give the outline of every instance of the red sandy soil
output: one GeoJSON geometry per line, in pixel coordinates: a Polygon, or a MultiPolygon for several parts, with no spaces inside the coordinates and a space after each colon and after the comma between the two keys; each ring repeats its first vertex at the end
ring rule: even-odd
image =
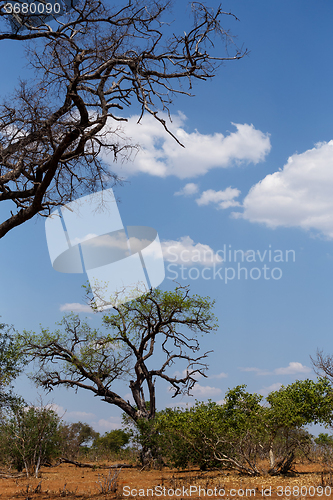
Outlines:
{"type": "Polygon", "coordinates": [[[41,469],[39,478],[28,478],[21,476],[0,479],[0,499],[43,500],[50,499],[85,500],[132,499],[163,500],[172,498],[181,500],[192,499],[222,498],[226,500],[245,498],[268,499],[288,499],[333,498],[333,477],[318,464],[297,464],[293,475],[286,477],[275,477],[265,476],[252,478],[225,471],[216,471],[202,472],[196,469],[181,471],[164,468],[160,470],[143,470],[139,467],[121,469],[118,478],[116,491],[110,491],[110,481],[117,471],[113,469],[104,469],[79,468],[73,465],[63,464],[56,467],[41,469]]]}

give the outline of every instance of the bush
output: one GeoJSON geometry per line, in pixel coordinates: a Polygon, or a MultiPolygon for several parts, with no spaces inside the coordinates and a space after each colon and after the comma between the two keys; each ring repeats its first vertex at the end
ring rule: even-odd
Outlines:
{"type": "Polygon", "coordinates": [[[320,459],[327,467],[332,468],[333,458],[333,436],[326,433],[320,433],[317,438],[313,439],[316,445],[317,450],[317,455],[319,455],[320,459]]]}
{"type": "Polygon", "coordinates": [[[155,427],[159,437],[159,443],[162,455],[169,464],[182,469],[188,465],[199,466],[201,470],[218,466],[232,468],[251,474],[257,474],[256,461],[261,451],[260,445],[265,432],[261,417],[265,410],[260,404],[261,396],[245,393],[243,386],[239,386],[227,393],[225,404],[220,405],[211,401],[207,403],[199,402],[189,409],[167,409],[157,415],[155,427]]]}
{"type": "Polygon", "coordinates": [[[60,442],[59,429],[60,418],[54,411],[46,407],[30,407],[18,406],[12,410],[12,416],[2,425],[2,450],[8,461],[19,471],[25,469],[27,476],[33,475],[38,476],[40,466],[50,461],[59,454],[59,446],[60,442]]]}
{"type": "Polygon", "coordinates": [[[77,458],[82,453],[88,453],[93,442],[99,437],[99,433],[93,430],[91,426],[85,423],[78,422],[76,423],[61,423],[59,429],[61,454],[68,459],[73,460],[77,458]]]}
{"type": "Polygon", "coordinates": [[[102,436],[95,439],[93,446],[96,449],[97,453],[107,454],[109,456],[112,454],[118,453],[130,442],[131,434],[121,429],[117,429],[106,433],[102,436]]]}
{"type": "Polygon", "coordinates": [[[313,446],[312,436],[303,428],[308,424],[315,423],[331,424],[333,417],[332,410],[333,392],[327,381],[320,378],[316,381],[308,380],[298,381],[270,393],[267,398],[267,405],[262,405],[262,395],[247,393],[244,386],[237,386],[226,393],[224,403],[220,405],[211,401],[207,403],[197,402],[193,407],[185,409],[168,409],[158,412],[154,421],[138,422],[139,441],[144,449],[153,449],[156,456],[161,455],[168,464],[178,468],[184,468],[190,465],[199,466],[202,470],[218,466],[233,469],[245,474],[256,475],[266,472],[273,474],[285,474],[291,471],[296,459],[302,456],[308,456],[313,446]]]}

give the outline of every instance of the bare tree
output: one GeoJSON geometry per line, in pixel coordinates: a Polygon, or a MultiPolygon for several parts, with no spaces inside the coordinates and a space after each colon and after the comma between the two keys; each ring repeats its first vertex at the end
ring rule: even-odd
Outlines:
{"type": "Polygon", "coordinates": [[[313,366],[315,373],[319,376],[323,376],[327,379],[333,384],[333,355],[326,354],[321,350],[317,349],[316,355],[315,359],[310,356],[313,366]]]}
{"type": "Polygon", "coordinates": [[[55,207],[66,203],[84,194],[96,191],[119,180],[102,161],[100,155],[102,149],[107,148],[113,153],[115,159],[122,154],[128,155],[135,146],[129,140],[120,141],[119,123],[126,120],[126,108],[139,110],[140,120],[144,113],[149,113],[171,134],[159,111],[168,112],[173,97],[176,93],[191,95],[192,81],[213,78],[216,67],[224,61],[241,59],[247,51],[241,51],[233,44],[233,55],[229,55],[227,46],[233,43],[231,35],[220,24],[221,16],[231,15],[219,7],[214,11],[197,2],[192,3],[193,22],[187,31],[179,35],[173,33],[171,26],[163,21],[168,18],[169,1],[131,0],[121,8],[109,8],[99,0],[82,0],[64,16],[49,22],[27,15],[15,15],[19,20],[18,29],[10,32],[6,3],[0,4],[0,16],[5,27],[0,34],[0,40],[13,40],[27,43],[27,57],[36,74],[32,82],[20,82],[19,88],[0,107],[0,201],[10,201],[8,213],[0,223],[0,237],[38,214],[46,216],[55,207]],[[214,48],[213,37],[220,37],[222,44],[214,48]]]}

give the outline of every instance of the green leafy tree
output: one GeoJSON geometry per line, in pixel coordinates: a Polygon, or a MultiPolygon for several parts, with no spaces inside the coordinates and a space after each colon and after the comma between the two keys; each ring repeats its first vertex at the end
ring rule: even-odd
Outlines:
{"type": "Polygon", "coordinates": [[[312,423],[331,424],[333,420],[333,390],[328,380],[324,378],[318,378],[316,382],[310,379],[302,380],[298,380],[287,386],[283,386],[277,391],[273,391],[267,396],[267,400],[272,410],[272,421],[276,426],[295,427],[300,427],[312,423]]]}
{"type": "Polygon", "coordinates": [[[328,434],[329,433],[319,433],[318,437],[314,439],[314,441],[317,445],[326,447],[330,447],[333,448],[333,436],[328,434]]]}
{"type": "Polygon", "coordinates": [[[270,448],[270,457],[271,473],[281,473],[288,472],[294,462],[296,451],[300,449],[306,449],[310,444],[310,437],[302,428],[307,425],[320,423],[326,425],[331,425],[333,418],[333,390],[328,380],[323,378],[318,378],[317,381],[307,379],[302,381],[298,380],[292,384],[285,387],[283,386],[277,391],[273,391],[267,396],[267,400],[270,406],[269,417],[267,423],[267,429],[269,430],[270,448]],[[274,443],[280,443],[278,460],[274,455],[274,443]]]}
{"type": "Polygon", "coordinates": [[[267,410],[262,404],[263,398],[260,394],[246,392],[246,385],[240,385],[228,391],[225,397],[223,421],[224,443],[217,442],[215,455],[222,464],[250,475],[256,475],[260,474],[260,469],[258,465],[258,459],[262,459],[265,453],[266,435],[266,431],[264,423],[267,414],[267,410]]]}
{"type": "Polygon", "coordinates": [[[130,441],[131,433],[125,431],[121,429],[116,429],[105,433],[104,435],[96,438],[93,446],[99,450],[103,452],[107,452],[112,454],[115,453],[119,453],[121,449],[123,449],[130,441]]]}
{"type": "Polygon", "coordinates": [[[20,398],[14,395],[12,389],[12,382],[21,373],[24,362],[24,358],[19,340],[17,334],[12,326],[7,325],[3,323],[0,323],[0,412],[4,412],[14,405],[19,404],[20,398]]]}
{"type": "Polygon", "coordinates": [[[317,450],[316,450],[319,454],[320,458],[325,465],[331,470],[332,466],[333,458],[333,436],[326,433],[320,433],[314,440],[317,450]]]}
{"type": "Polygon", "coordinates": [[[190,296],[188,288],[179,286],[172,292],[166,292],[156,289],[132,301],[113,308],[116,312],[103,316],[104,332],[94,329],[74,315],[66,316],[59,325],[63,328],[52,331],[43,328],[40,334],[25,332],[22,338],[25,352],[38,363],[38,368],[33,377],[36,382],[47,390],[60,386],[88,390],[108,403],[117,406],[136,422],[141,419],[146,420],[154,419],[156,413],[155,380],[159,379],[166,382],[174,391],[173,398],[179,394],[189,394],[196,382],[196,376],[205,374],[207,368],[206,359],[209,353],[197,354],[200,349],[198,334],[207,334],[216,328],[215,317],[212,311],[213,301],[196,295],[190,296]],[[127,380],[135,403],[132,404],[115,391],[114,387],[117,380],[127,380]],[[175,375],[173,365],[184,371],[182,376],[175,375]],[[161,354],[165,357],[161,361],[161,354]]]}
{"type": "Polygon", "coordinates": [[[99,437],[99,433],[97,432],[88,424],[79,422],[69,424],[67,423],[61,423],[59,429],[61,455],[72,460],[76,459],[81,452],[87,452],[95,440],[99,437]]]}

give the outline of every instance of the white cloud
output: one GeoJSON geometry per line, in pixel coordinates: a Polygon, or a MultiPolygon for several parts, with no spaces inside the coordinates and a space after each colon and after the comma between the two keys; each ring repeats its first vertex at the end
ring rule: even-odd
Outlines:
{"type": "Polygon", "coordinates": [[[51,403],[46,405],[47,408],[52,410],[60,416],[61,418],[65,415],[66,411],[63,407],[55,403],[51,403]]]}
{"type": "Polygon", "coordinates": [[[198,191],[199,189],[197,184],[193,183],[187,183],[181,190],[174,193],[175,196],[189,196],[198,193],[198,191]]]}
{"type": "Polygon", "coordinates": [[[118,429],[121,427],[121,418],[119,417],[110,417],[108,420],[104,419],[100,419],[96,422],[91,422],[91,426],[92,424],[96,430],[100,432],[107,432],[111,430],[118,429]]]}
{"type": "Polygon", "coordinates": [[[73,246],[86,241],[93,241],[98,235],[94,233],[89,233],[82,238],[76,237],[72,239],[71,240],[71,245],[73,246]]]}
{"type": "Polygon", "coordinates": [[[60,306],[60,311],[67,311],[77,313],[83,312],[90,313],[92,312],[92,310],[90,306],[85,304],[75,303],[65,303],[60,306]]]}
{"type": "Polygon", "coordinates": [[[275,369],[274,373],[278,375],[287,375],[303,373],[307,373],[312,372],[310,368],[303,365],[299,362],[290,362],[288,366],[275,369]]]}
{"type": "Polygon", "coordinates": [[[221,389],[215,387],[207,386],[202,386],[199,384],[195,384],[195,385],[192,390],[192,394],[195,396],[202,397],[211,397],[219,394],[222,392],[221,389]]]}
{"type": "MultiPolygon", "coordinates": [[[[252,124],[232,124],[237,130],[225,136],[221,133],[207,134],[202,134],[197,130],[189,133],[185,131],[184,126],[187,117],[181,113],[177,114],[170,125],[167,115],[160,115],[169,125],[170,130],[185,147],[180,146],[151,115],[146,114],[138,124],[139,116],[133,116],[129,118],[127,123],[121,125],[122,130],[117,131],[120,141],[120,146],[129,143],[140,145],[139,150],[133,160],[125,163],[114,163],[113,156],[104,152],[100,155],[110,166],[111,170],[123,176],[145,173],[155,176],[164,177],[171,175],[184,179],[206,174],[211,168],[226,168],[242,164],[257,163],[264,160],[271,148],[269,134],[256,130],[252,124]]],[[[110,122],[110,131],[114,131],[110,122]]]]}
{"type": "Polygon", "coordinates": [[[238,368],[242,371],[247,372],[254,372],[257,376],[276,375],[291,375],[303,373],[307,373],[312,372],[310,368],[303,365],[299,362],[290,362],[287,367],[283,367],[277,368],[272,371],[263,370],[255,367],[238,368]]]}
{"type": "Polygon", "coordinates": [[[161,242],[164,260],[177,264],[181,264],[189,266],[194,265],[192,264],[207,266],[213,266],[214,264],[221,263],[222,259],[207,245],[199,243],[195,244],[193,240],[188,236],[184,236],[177,240],[172,240],[161,242]]]}
{"type": "MultiPolygon", "coordinates": [[[[85,237],[84,240],[89,246],[94,247],[100,248],[104,247],[116,250],[128,250],[127,238],[123,232],[116,232],[112,234],[107,234],[96,236],[98,235],[87,235],[90,237],[85,237]]],[[[80,243],[81,241],[76,242],[80,243]]]]}
{"type": "Polygon", "coordinates": [[[225,209],[234,206],[240,206],[240,203],[234,200],[242,192],[235,188],[228,187],[223,192],[222,190],[218,191],[211,189],[204,191],[198,199],[196,199],[196,202],[199,206],[211,204],[217,204],[217,208],[225,209]]]}
{"type": "Polygon", "coordinates": [[[289,158],[287,163],[282,170],[266,176],[263,180],[253,186],[243,201],[244,213],[234,213],[233,217],[246,219],[252,222],[262,223],[274,229],[279,226],[290,227],[298,227],[308,230],[318,231],[329,239],[333,238],[333,140],[327,143],[318,143],[315,147],[300,154],[296,153],[289,158]]]}

